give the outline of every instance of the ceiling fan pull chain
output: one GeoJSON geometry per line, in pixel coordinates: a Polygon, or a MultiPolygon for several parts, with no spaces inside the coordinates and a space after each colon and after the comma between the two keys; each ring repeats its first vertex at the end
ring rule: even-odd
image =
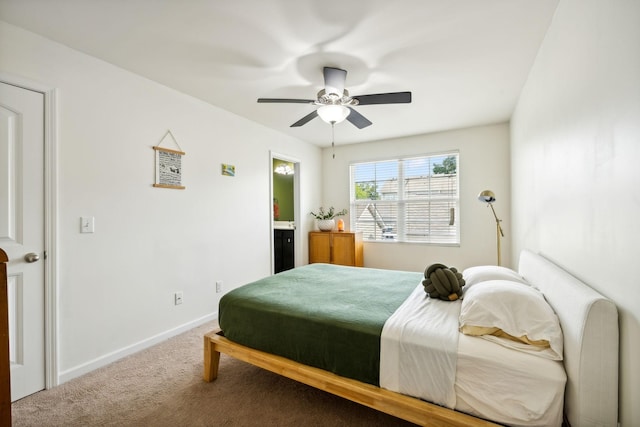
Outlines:
{"type": "Polygon", "coordinates": [[[332,158],[335,159],[335,146],[334,139],[335,141],[334,128],[334,122],[331,123],[332,131],[332,158]]]}

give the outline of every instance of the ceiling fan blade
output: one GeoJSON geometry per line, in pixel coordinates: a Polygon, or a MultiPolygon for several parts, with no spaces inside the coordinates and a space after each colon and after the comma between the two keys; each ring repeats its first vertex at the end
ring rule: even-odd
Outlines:
{"type": "Polygon", "coordinates": [[[386,104],[403,103],[411,103],[411,99],[412,97],[411,92],[393,92],[395,93],[372,94],[368,95],[354,96],[353,98],[358,99],[358,105],[386,104]]]}
{"type": "Polygon", "coordinates": [[[314,110],[314,111],[307,115],[290,126],[291,127],[299,127],[307,123],[313,119],[318,116],[317,110],[314,110]]]}
{"type": "Polygon", "coordinates": [[[373,123],[367,119],[353,108],[349,107],[351,113],[347,116],[347,120],[357,127],[357,128],[361,129],[371,125],[373,123]]]}
{"type": "Polygon", "coordinates": [[[314,104],[316,100],[296,99],[291,99],[269,98],[258,98],[257,102],[260,103],[293,103],[314,104]]]}
{"type": "Polygon", "coordinates": [[[344,89],[347,72],[346,70],[336,68],[328,67],[324,67],[323,70],[325,85],[325,93],[328,94],[333,93],[338,95],[342,97],[344,93],[344,89]]]}

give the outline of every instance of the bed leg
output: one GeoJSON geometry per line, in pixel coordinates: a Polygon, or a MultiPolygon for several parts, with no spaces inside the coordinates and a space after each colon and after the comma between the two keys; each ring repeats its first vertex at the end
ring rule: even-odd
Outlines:
{"type": "Polygon", "coordinates": [[[220,358],[220,352],[216,351],[213,343],[207,333],[204,337],[204,373],[203,377],[205,382],[211,382],[217,378],[220,358]]]}

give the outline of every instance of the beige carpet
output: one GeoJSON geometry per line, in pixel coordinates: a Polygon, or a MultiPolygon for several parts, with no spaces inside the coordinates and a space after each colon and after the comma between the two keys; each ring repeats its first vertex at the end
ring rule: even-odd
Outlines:
{"type": "Polygon", "coordinates": [[[203,335],[216,325],[208,324],[199,327],[50,390],[37,393],[14,403],[12,407],[13,426],[257,426],[414,426],[411,424],[274,374],[222,355],[218,379],[210,384],[202,381],[203,335]]]}

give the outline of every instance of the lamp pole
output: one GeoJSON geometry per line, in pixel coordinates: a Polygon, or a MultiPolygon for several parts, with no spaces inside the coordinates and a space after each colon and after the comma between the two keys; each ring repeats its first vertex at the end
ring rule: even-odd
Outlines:
{"type": "Polygon", "coordinates": [[[491,208],[493,214],[496,221],[497,251],[497,265],[500,266],[501,264],[501,237],[505,237],[500,223],[502,221],[498,218],[492,203],[496,200],[495,194],[489,190],[484,190],[478,195],[478,199],[482,202],[487,203],[491,208]]]}
{"type": "Polygon", "coordinates": [[[501,220],[497,217],[495,210],[492,203],[488,203],[493,213],[494,217],[496,221],[497,249],[497,265],[500,266],[501,264],[501,237],[504,237],[504,234],[500,224],[501,220]]]}

